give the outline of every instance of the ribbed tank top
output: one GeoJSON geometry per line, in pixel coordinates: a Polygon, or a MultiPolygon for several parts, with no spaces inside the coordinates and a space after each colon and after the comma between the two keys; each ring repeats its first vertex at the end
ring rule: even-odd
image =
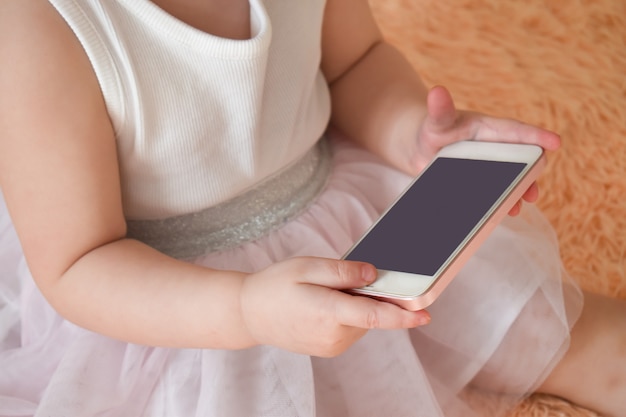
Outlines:
{"type": "Polygon", "coordinates": [[[329,120],[330,102],[327,85],[319,67],[321,55],[321,25],[324,7],[324,0],[250,0],[252,37],[244,41],[222,38],[198,30],[176,19],[147,0],[49,0],[73,30],[85,50],[97,76],[116,135],[125,215],[129,219],[158,219],[198,211],[234,197],[298,160],[320,138],[329,120]]]}

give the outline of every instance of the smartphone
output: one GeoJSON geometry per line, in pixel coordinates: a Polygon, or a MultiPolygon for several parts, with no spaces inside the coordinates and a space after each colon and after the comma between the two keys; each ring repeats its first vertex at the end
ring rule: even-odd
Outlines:
{"type": "Polygon", "coordinates": [[[372,263],[378,270],[378,279],[370,285],[349,291],[394,303],[409,310],[420,310],[432,304],[499,222],[504,218],[539,175],[546,163],[543,148],[534,145],[473,141],[463,141],[444,147],[381,217],[346,254],[342,259],[372,263]]]}

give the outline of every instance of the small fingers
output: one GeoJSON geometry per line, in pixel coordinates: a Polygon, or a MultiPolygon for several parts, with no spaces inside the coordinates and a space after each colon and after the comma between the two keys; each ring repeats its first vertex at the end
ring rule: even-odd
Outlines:
{"type": "Polygon", "coordinates": [[[537,200],[539,196],[539,188],[536,182],[535,182],[527,189],[522,198],[526,201],[531,203],[537,201],[537,200]]]}
{"type": "Polygon", "coordinates": [[[522,202],[521,201],[517,201],[513,207],[509,210],[508,215],[511,216],[517,216],[521,211],[522,206],[522,202]]]}
{"type": "Polygon", "coordinates": [[[474,139],[488,141],[503,141],[517,143],[535,144],[547,150],[554,151],[560,147],[561,143],[560,137],[557,133],[512,119],[498,118],[483,116],[477,125],[477,129],[474,135],[474,139]]]}
{"type": "Polygon", "coordinates": [[[539,194],[539,189],[537,184],[533,183],[524,194],[521,200],[517,201],[515,205],[509,210],[508,214],[511,216],[515,216],[520,213],[522,208],[523,202],[522,200],[526,201],[530,203],[537,201],[539,194]]]}
{"type": "Polygon", "coordinates": [[[337,321],[343,325],[353,327],[365,329],[396,329],[413,328],[430,323],[431,316],[426,310],[414,311],[409,311],[390,303],[379,301],[363,296],[355,296],[341,293],[337,293],[334,309],[337,321]]]}

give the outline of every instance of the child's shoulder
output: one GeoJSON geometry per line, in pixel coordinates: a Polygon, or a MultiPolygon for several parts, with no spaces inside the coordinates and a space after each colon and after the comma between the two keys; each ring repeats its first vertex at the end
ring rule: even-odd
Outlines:
{"type": "Polygon", "coordinates": [[[66,25],[56,10],[49,2],[44,1],[3,0],[0,4],[0,29],[3,53],[11,50],[12,45],[14,50],[26,49],[42,49],[58,42],[68,35],[66,25]]]}
{"type": "Polygon", "coordinates": [[[88,67],[80,65],[86,58],[84,50],[65,21],[52,5],[47,1],[1,0],[0,5],[0,62],[8,63],[10,71],[2,71],[2,77],[11,81],[28,81],[28,77],[35,75],[41,76],[42,70],[58,78],[57,82],[62,82],[64,78],[70,81],[76,75],[74,71],[85,71],[88,67]]]}
{"type": "MultiPolygon", "coordinates": [[[[6,99],[10,101],[16,98],[16,92],[21,97],[32,95],[43,98],[47,95],[40,88],[55,85],[60,89],[93,78],[93,71],[84,50],[70,28],[52,5],[47,1],[1,0],[0,5],[0,60],[3,64],[3,71],[0,71],[0,86],[6,99]],[[10,92],[14,95],[5,94],[10,92]]],[[[6,100],[0,100],[0,105],[6,105],[6,100]]]]}

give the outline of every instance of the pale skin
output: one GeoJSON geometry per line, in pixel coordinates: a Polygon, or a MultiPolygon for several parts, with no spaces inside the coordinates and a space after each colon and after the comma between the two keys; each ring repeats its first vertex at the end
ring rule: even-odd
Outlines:
{"type": "MultiPolygon", "coordinates": [[[[63,317],[100,334],[135,343],[158,346],[239,349],[265,343],[296,352],[326,357],[340,354],[372,328],[395,329],[416,327],[430,321],[427,311],[410,312],[390,304],[345,294],[337,290],[365,285],[376,278],[373,265],[317,258],[298,258],[281,262],[252,275],[233,271],[217,271],[172,259],[139,242],[125,238],[126,228],[121,201],[115,138],[93,70],[78,41],[47,1],[4,0],[0,6],[0,62],[11,62],[11,71],[0,71],[0,183],[34,279],[48,301],[63,317]]],[[[428,92],[406,60],[382,38],[365,0],[328,0],[324,23],[322,69],[330,85],[333,105],[332,126],[405,172],[416,175],[441,146],[463,139],[502,140],[537,144],[551,151],[561,145],[557,134],[512,120],[499,119],[457,110],[447,90],[437,87],[428,92]]],[[[583,315],[572,332],[572,347],[540,389],[616,417],[625,408],[626,372],[626,330],[618,318],[626,316],[623,302],[588,295],[583,315]]],[[[220,36],[242,39],[250,37],[248,2],[239,0],[159,0],[153,2],[190,25],[220,36]]],[[[533,202],[539,194],[535,185],[528,190],[524,199],[533,202]]]]}

